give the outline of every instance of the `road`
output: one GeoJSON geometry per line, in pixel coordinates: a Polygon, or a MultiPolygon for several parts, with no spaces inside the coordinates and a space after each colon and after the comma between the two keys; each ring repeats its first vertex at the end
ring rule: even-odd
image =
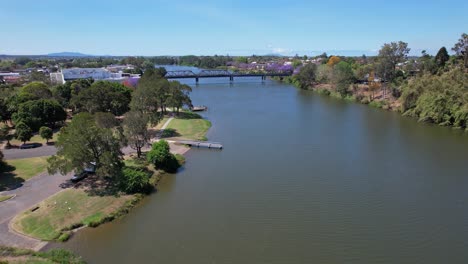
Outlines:
{"type": "Polygon", "coordinates": [[[12,149],[6,149],[2,150],[5,160],[18,159],[37,157],[48,156],[55,155],[57,151],[57,149],[53,146],[41,146],[41,147],[30,149],[18,149],[20,148],[12,149]]]}
{"type": "Polygon", "coordinates": [[[43,173],[27,181],[19,188],[9,191],[2,192],[1,195],[16,195],[14,198],[0,203],[0,244],[2,245],[11,246],[34,249],[38,249],[46,244],[39,240],[33,239],[16,233],[9,228],[9,224],[12,218],[21,212],[30,208],[39,202],[56,193],[63,189],[61,185],[67,181],[71,176],[63,176],[58,174],[50,175],[46,173],[43,173]]]}
{"type": "MultiPolygon", "coordinates": [[[[47,156],[55,155],[57,153],[57,149],[53,146],[44,146],[40,147],[31,149],[6,149],[2,150],[4,157],[5,160],[21,159],[28,158],[47,156]]],[[[136,151],[129,147],[124,147],[123,149],[122,147],[122,152],[126,155],[127,155],[136,151]]]]}

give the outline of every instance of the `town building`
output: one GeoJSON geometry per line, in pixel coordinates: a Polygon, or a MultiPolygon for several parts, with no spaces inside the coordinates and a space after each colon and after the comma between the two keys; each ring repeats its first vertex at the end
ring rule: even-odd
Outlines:
{"type": "Polygon", "coordinates": [[[122,81],[126,78],[122,76],[122,72],[112,72],[106,69],[102,68],[73,68],[69,69],[64,69],[58,72],[50,74],[51,81],[54,83],[62,84],[70,80],[82,79],[86,79],[90,78],[95,80],[118,81],[122,81]]]}
{"type": "Polygon", "coordinates": [[[122,65],[115,65],[113,64],[106,67],[107,70],[113,72],[118,72],[126,70],[134,70],[134,66],[130,64],[122,65]]]}
{"type": "Polygon", "coordinates": [[[20,73],[16,72],[0,72],[0,83],[15,83],[20,81],[21,79],[20,73]]]}

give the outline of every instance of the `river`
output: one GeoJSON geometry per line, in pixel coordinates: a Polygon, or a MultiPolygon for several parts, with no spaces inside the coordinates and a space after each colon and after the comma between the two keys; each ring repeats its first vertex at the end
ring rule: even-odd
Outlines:
{"type": "Polygon", "coordinates": [[[210,109],[202,115],[214,124],[207,135],[209,140],[223,142],[223,151],[194,149],[187,153],[187,162],[178,174],[164,177],[155,194],[148,197],[125,217],[95,229],[90,228],[80,231],[68,242],[59,246],[73,250],[90,263],[317,263],[467,263],[468,256],[468,133],[420,123],[395,113],[318,95],[312,92],[299,90],[289,85],[269,80],[262,83],[260,78],[236,79],[232,85],[225,79],[202,79],[197,87],[192,79],[183,81],[193,85],[192,99],[195,105],[207,105],[210,109]]]}

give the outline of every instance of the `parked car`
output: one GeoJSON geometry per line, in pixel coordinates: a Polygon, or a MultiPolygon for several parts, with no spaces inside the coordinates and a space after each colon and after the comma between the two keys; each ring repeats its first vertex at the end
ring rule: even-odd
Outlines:
{"type": "Polygon", "coordinates": [[[43,145],[40,143],[28,143],[26,144],[19,145],[21,146],[18,148],[23,149],[28,149],[40,147],[43,145]]]}
{"type": "Polygon", "coordinates": [[[95,173],[96,169],[96,162],[90,162],[86,168],[84,168],[84,171],[90,173],[90,174],[95,173]]]}
{"type": "Polygon", "coordinates": [[[71,179],[72,182],[78,182],[86,178],[89,174],[89,172],[85,171],[83,171],[79,173],[74,175],[71,179]]]}

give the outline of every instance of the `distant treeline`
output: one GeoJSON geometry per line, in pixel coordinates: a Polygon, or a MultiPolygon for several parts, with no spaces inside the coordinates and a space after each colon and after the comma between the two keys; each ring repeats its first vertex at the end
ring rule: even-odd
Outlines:
{"type": "Polygon", "coordinates": [[[53,69],[78,67],[83,68],[97,68],[104,67],[115,64],[130,64],[134,65],[136,69],[145,69],[156,64],[163,65],[181,65],[212,69],[212,68],[225,67],[230,62],[235,60],[235,57],[227,56],[220,56],[216,55],[212,56],[199,56],[189,55],[187,56],[181,56],[177,57],[173,56],[143,57],[71,57],[67,58],[29,57],[25,56],[7,57],[0,59],[0,71],[11,71],[24,69],[45,68],[53,69]]]}
{"type": "Polygon", "coordinates": [[[423,51],[420,57],[411,59],[407,56],[410,50],[407,43],[401,41],[384,44],[380,50],[378,56],[371,59],[364,57],[358,59],[333,56],[323,59],[320,65],[308,64],[300,67],[296,74],[286,80],[303,89],[315,90],[320,93],[355,101],[386,109],[391,109],[425,122],[452,127],[468,131],[468,34],[462,34],[461,38],[457,41],[451,49],[455,54],[450,56],[446,47],[441,47],[436,55],[432,56],[423,51]]]}

